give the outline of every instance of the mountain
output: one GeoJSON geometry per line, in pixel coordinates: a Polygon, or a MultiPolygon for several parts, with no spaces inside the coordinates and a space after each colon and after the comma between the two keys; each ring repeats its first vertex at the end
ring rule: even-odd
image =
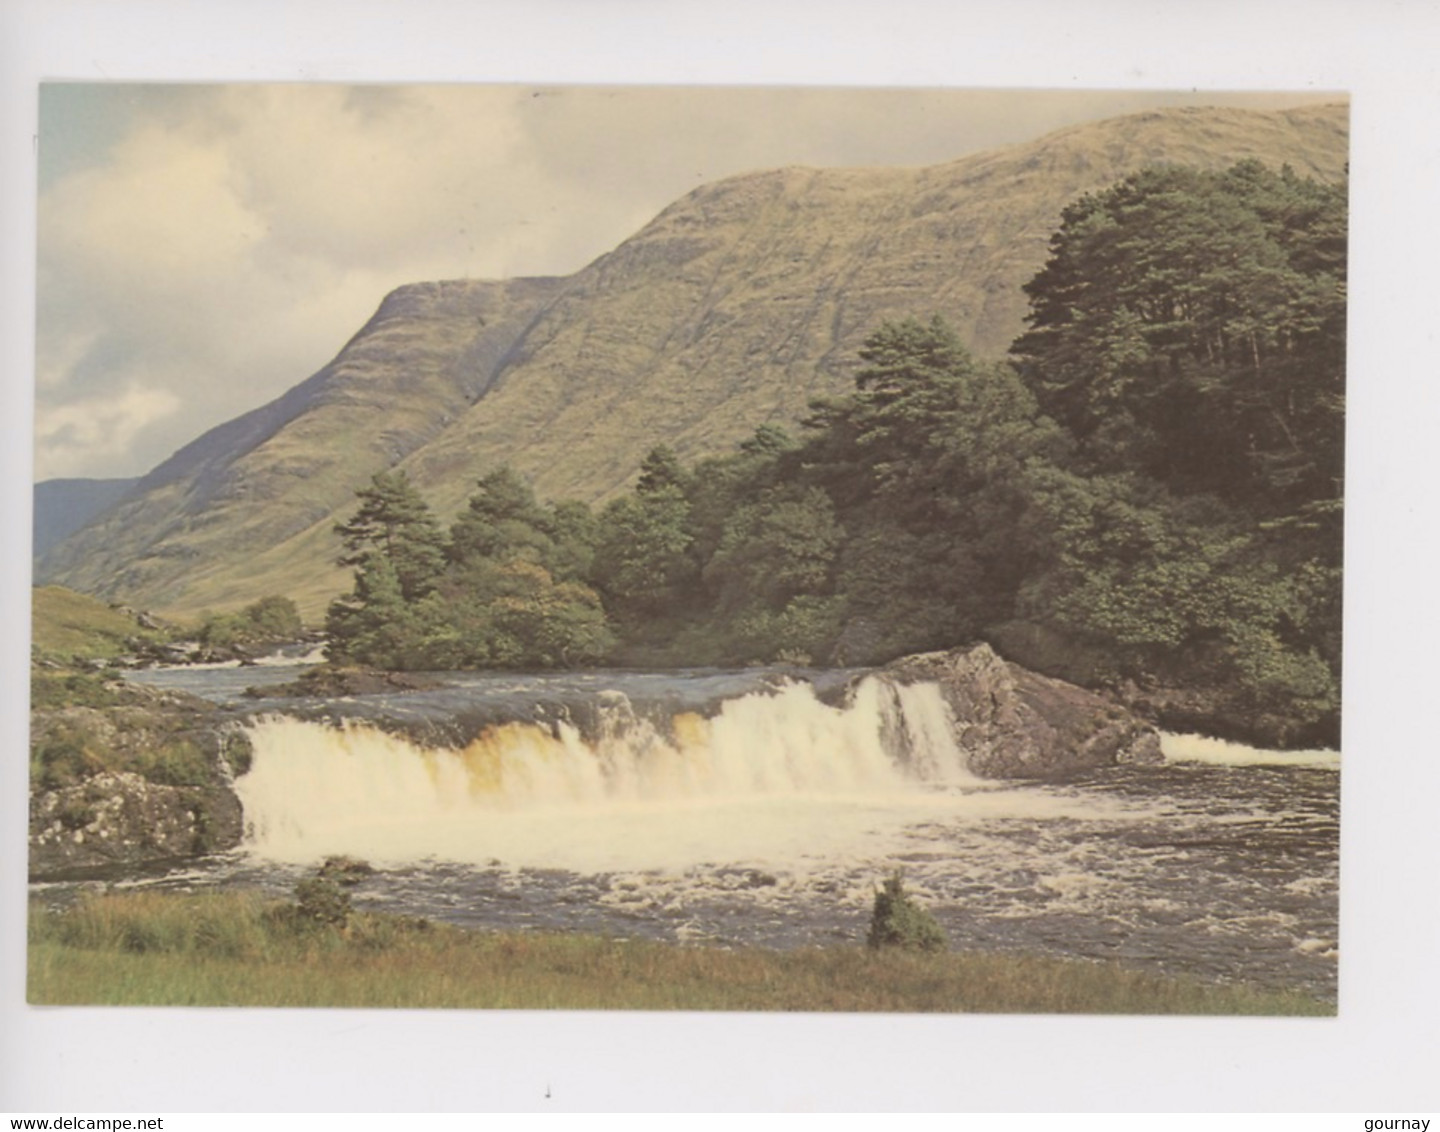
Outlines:
{"type": "Polygon", "coordinates": [[[67,537],[87,524],[107,508],[122,498],[140,482],[137,478],[125,479],[51,479],[35,484],[33,495],[33,533],[32,556],[38,559],[67,537]]]}
{"type": "Polygon", "coordinates": [[[292,595],[312,616],[349,581],[335,565],[334,522],[353,508],[353,491],[379,469],[402,468],[444,517],[459,509],[481,473],[506,461],[532,480],[541,496],[601,500],[625,488],[648,448],[665,441],[687,459],[728,449],[764,422],[795,425],[813,397],[849,389],[860,343],[886,318],[942,314],[980,356],[1000,357],[1022,327],[1027,305],[1021,286],[1042,266],[1063,206],[1146,165],[1166,162],[1218,169],[1249,157],[1327,180],[1342,177],[1348,156],[1347,107],[1334,105],[1271,112],[1208,108],[1157,111],[1073,127],[1029,143],[926,168],[835,170],[788,168],[728,178],[688,194],[611,252],[569,278],[425,283],[396,290],[328,366],[274,402],[203,435],[143,479],[132,497],[51,551],[40,566],[43,579],[177,613],[236,605],[270,592],[292,595]]]}

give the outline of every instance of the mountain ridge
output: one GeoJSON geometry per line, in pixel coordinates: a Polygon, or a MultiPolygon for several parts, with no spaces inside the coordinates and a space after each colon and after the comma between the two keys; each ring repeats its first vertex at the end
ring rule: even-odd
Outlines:
{"type": "Polygon", "coordinates": [[[1000,357],[1021,328],[1027,304],[1020,286],[1042,266],[1062,207],[1150,163],[1225,166],[1249,157],[1328,179],[1343,175],[1347,153],[1346,106],[1331,105],[1282,111],[1164,110],[1068,127],[1037,140],[936,165],[886,169],[772,169],[725,178],[686,193],[609,253],[566,278],[414,283],[393,291],[330,364],[273,401],[206,433],[153,470],[131,496],[47,554],[39,572],[44,579],[178,613],[241,604],[267,592],[288,592],[312,615],[348,583],[335,558],[334,522],[353,508],[353,491],[379,470],[404,469],[444,518],[460,508],[480,473],[510,462],[546,497],[608,498],[626,487],[648,448],[665,441],[687,459],[728,449],[762,423],[794,426],[815,396],[844,392],[854,378],[859,343],[885,318],[941,313],[980,356],[1000,357]]]}

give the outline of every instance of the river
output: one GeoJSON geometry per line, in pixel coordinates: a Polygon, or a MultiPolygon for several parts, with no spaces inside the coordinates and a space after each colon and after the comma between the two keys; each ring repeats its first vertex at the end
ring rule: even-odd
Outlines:
{"type": "Polygon", "coordinates": [[[440,690],[327,700],[245,699],[244,688],[292,680],[298,667],[156,669],[131,674],[136,681],[194,693],[253,715],[254,766],[236,782],[248,829],[242,849],[177,869],[124,878],[119,885],[181,889],[252,885],[283,896],[327,854],[363,857],[379,870],[354,891],[356,906],[485,928],[578,930],[672,941],[785,948],[864,941],[876,886],[896,869],[944,927],[953,947],[1110,960],[1153,971],[1303,991],[1334,1002],[1337,976],[1339,756],[1333,752],[1274,753],[1192,736],[1163,736],[1164,765],[1113,768],[1046,783],[987,782],[969,774],[933,685],[897,690],[848,672],[570,673],[550,676],[443,674],[440,690]]]}

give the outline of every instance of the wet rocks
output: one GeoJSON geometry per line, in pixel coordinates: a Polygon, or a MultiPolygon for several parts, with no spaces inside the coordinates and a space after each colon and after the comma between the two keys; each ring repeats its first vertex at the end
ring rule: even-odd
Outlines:
{"type": "Polygon", "coordinates": [[[361,859],[346,855],[333,855],[325,858],[318,871],[318,877],[347,887],[356,885],[376,872],[373,866],[361,859]]]}
{"type": "Polygon", "coordinates": [[[904,683],[934,681],[939,685],[955,719],[957,742],[966,753],[969,769],[980,776],[999,778],[1054,778],[1102,766],[1163,762],[1158,733],[1149,723],[1120,705],[1075,685],[1036,674],[1004,660],[986,644],[901,658],[881,670],[887,678],[904,683]]]}
{"type": "Polygon", "coordinates": [[[309,698],[332,698],[442,689],[447,686],[445,682],[432,677],[410,673],[322,665],[307,671],[298,679],[287,684],[247,688],[246,695],[255,699],[282,697],[309,698]]]}
{"type": "Polygon", "coordinates": [[[242,807],[233,792],[218,786],[177,786],[154,783],[134,772],[101,772],[72,785],[32,793],[30,803],[30,871],[35,877],[114,864],[128,865],[201,855],[238,845],[242,832],[242,807]]]}

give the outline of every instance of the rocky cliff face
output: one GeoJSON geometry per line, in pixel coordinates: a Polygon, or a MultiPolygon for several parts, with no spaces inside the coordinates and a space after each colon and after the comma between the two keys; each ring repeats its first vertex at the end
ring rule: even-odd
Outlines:
{"type": "Polygon", "coordinates": [[[698,188],[616,249],[569,279],[423,284],[396,292],[332,364],[274,403],[211,432],[152,472],[134,498],[54,550],[41,565],[43,579],[176,612],[234,605],[271,591],[291,594],[313,615],[347,580],[334,566],[333,523],[353,506],[353,491],[378,470],[402,467],[443,515],[459,509],[481,473],[507,461],[532,480],[543,496],[601,499],[625,487],[648,448],[664,441],[688,459],[728,449],[763,423],[795,424],[813,397],[849,389],[860,345],[883,319],[941,314],[981,356],[1000,356],[1021,328],[1026,305],[1021,286],[1042,266],[1063,206],[1148,164],[1168,162],[1215,168],[1249,157],[1326,179],[1341,176],[1348,154],[1347,110],[1337,105],[1271,113],[1191,109],[1149,113],[1066,129],[1037,142],[923,169],[853,170],[781,169],[698,188]]]}

